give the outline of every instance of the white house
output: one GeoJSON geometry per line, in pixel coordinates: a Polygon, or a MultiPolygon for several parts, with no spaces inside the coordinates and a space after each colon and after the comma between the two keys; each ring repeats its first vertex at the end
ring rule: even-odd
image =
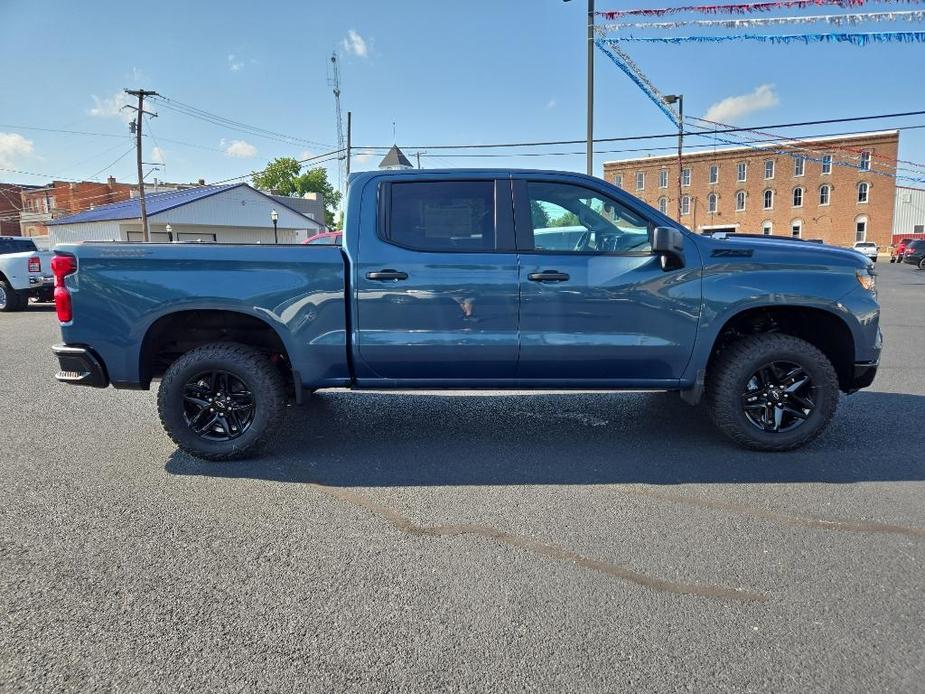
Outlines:
{"type": "MultiPolygon", "coordinates": [[[[296,244],[324,229],[323,224],[291,207],[281,200],[267,195],[244,183],[226,185],[204,186],[145,195],[151,242],[189,241],[229,243],[266,243],[296,244]],[[277,212],[277,230],[275,238],[272,211],[277,212]]],[[[93,240],[142,241],[139,199],[133,199],[101,206],[51,221],[48,225],[51,244],[93,240]]]]}

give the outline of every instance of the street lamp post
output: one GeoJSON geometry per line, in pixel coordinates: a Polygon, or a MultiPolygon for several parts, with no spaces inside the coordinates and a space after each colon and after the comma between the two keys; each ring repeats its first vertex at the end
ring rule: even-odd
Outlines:
{"type": "Polygon", "coordinates": [[[278,234],[277,230],[278,218],[279,216],[277,210],[273,209],[270,216],[273,224],[274,232],[274,243],[278,245],[278,234]]]}
{"type": "Polygon", "coordinates": [[[664,97],[664,102],[670,105],[678,103],[678,165],[677,188],[678,199],[677,203],[678,209],[678,222],[681,223],[682,209],[682,198],[683,138],[684,129],[683,118],[683,95],[668,95],[664,97]]]}

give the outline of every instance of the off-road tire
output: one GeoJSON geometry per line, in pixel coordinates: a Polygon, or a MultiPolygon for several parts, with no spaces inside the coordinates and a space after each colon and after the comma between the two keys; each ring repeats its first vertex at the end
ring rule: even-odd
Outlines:
{"type": "Polygon", "coordinates": [[[11,287],[7,280],[0,278],[0,308],[0,312],[12,312],[21,310],[24,304],[23,299],[16,290],[11,287]]]}
{"type": "Polygon", "coordinates": [[[223,461],[239,459],[251,455],[267,442],[280,425],[286,407],[287,399],[285,382],[280,372],[265,353],[243,344],[226,342],[209,344],[189,351],[172,363],[163,376],[158,393],[158,410],[162,424],[168,435],[180,449],[195,457],[211,461],[223,461]],[[256,404],[253,420],[246,431],[237,438],[227,441],[211,441],[198,436],[189,426],[184,415],[184,393],[187,382],[199,373],[210,369],[228,372],[245,384],[252,395],[256,404]]]}
{"type": "Polygon", "coordinates": [[[714,422],[721,431],[741,446],[754,450],[778,452],[791,450],[803,446],[821,434],[829,424],[836,410],[839,396],[838,378],[832,363],[819,349],[804,340],[788,335],[776,333],[766,333],[746,337],[729,345],[717,356],[707,375],[706,391],[708,407],[714,422]],[[763,432],[749,421],[742,406],[742,395],[751,376],[763,365],[773,361],[785,361],[797,364],[810,376],[814,388],[815,408],[804,422],[790,432],[763,432]]]}

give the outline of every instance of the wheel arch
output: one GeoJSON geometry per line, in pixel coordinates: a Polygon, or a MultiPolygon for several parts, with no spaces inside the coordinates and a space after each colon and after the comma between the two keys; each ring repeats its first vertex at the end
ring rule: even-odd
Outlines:
{"type": "Polygon", "coordinates": [[[223,308],[196,308],[190,307],[165,313],[149,324],[140,343],[138,362],[138,373],[141,386],[147,388],[153,378],[162,375],[168,366],[185,353],[202,345],[217,342],[234,342],[255,347],[269,354],[281,368],[292,373],[290,346],[279,330],[263,317],[245,311],[223,308]]]}
{"type": "Polygon", "coordinates": [[[800,305],[761,304],[741,308],[726,318],[714,334],[706,363],[706,373],[707,377],[717,357],[728,345],[746,336],[763,333],[783,333],[805,340],[823,352],[832,364],[838,376],[840,390],[849,391],[854,374],[855,352],[855,335],[849,323],[838,313],[825,307],[800,305]]]}

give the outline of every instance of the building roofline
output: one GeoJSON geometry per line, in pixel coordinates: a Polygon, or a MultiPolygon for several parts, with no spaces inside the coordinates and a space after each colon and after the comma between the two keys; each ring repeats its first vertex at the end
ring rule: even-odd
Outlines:
{"type": "MultiPolygon", "coordinates": [[[[898,137],[899,133],[898,129],[887,130],[808,138],[784,139],[778,142],[757,144],[750,146],[722,147],[685,152],[681,157],[684,158],[717,155],[746,151],[764,150],[792,146],[802,146],[835,141],[882,138],[894,135],[898,137]]],[[[623,165],[635,163],[659,161],[677,161],[677,154],[646,157],[636,157],[603,162],[603,166],[614,165],[623,165]]],[[[710,135],[707,131],[703,135],[710,135]]]]}

